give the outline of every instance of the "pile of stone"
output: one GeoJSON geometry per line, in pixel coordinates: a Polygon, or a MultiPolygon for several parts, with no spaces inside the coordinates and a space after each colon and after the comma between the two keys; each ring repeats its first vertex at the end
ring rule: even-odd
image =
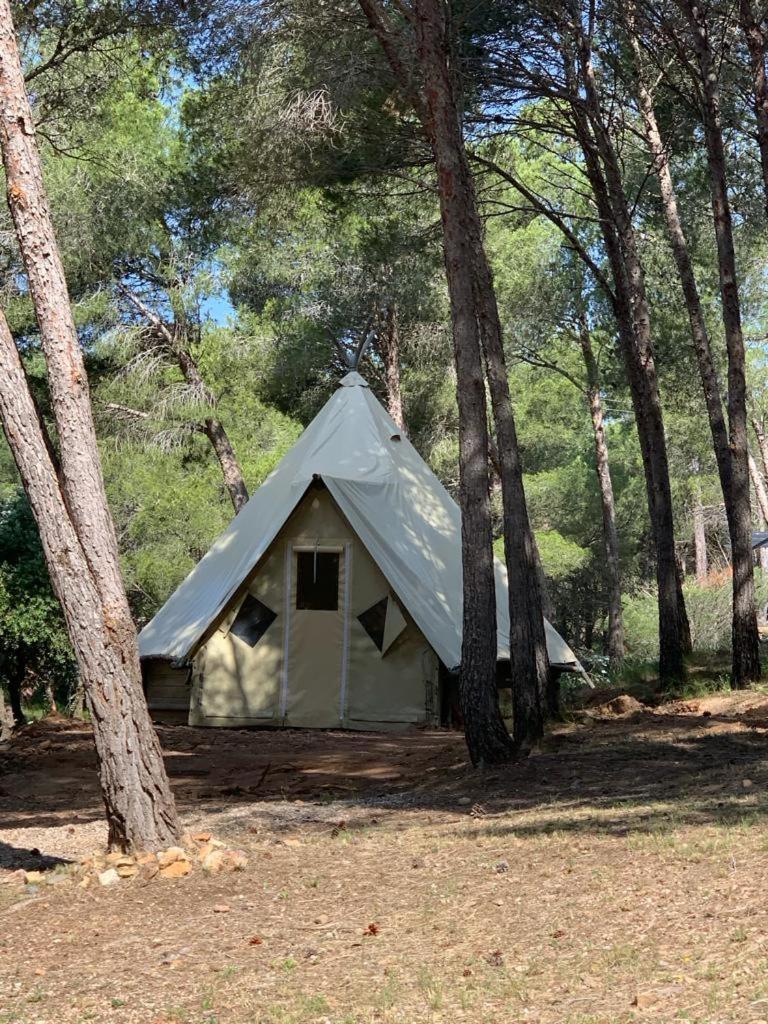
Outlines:
{"type": "Polygon", "coordinates": [[[207,832],[184,837],[184,845],[176,846],[154,853],[127,854],[118,852],[94,852],[74,865],[52,862],[53,870],[18,870],[0,873],[0,884],[25,885],[33,892],[39,885],[78,884],[83,889],[95,884],[106,887],[134,879],[146,883],[156,878],[170,880],[183,878],[198,869],[209,875],[243,871],[249,863],[244,851],[230,848],[207,832]]]}
{"type": "Polygon", "coordinates": [[[208,874],[227,873],[244,870],[248,863],[247,857],[243,851],[229,848],[222,842],[213,838],[210,833],[198,833],[185,838],[185,846],[174,846],[156,853],[142,853],[134,855],[115,852],[105,854],[95,853],[81,860],[78,873],[82,875],[80,884],[84,889],[95,881],[106,887],[134,878],[147,883],[155,878],[170,880],[184,878],[197,868],[208,874]]]}

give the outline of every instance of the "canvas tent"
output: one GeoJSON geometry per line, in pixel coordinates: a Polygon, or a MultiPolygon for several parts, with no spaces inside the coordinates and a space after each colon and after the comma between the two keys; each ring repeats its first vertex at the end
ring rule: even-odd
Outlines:
{"type": "MultiPolygon", "coordinates": [[[[139,635],[149,706],[155,713],[174,712],[199,725],[293,725],[309,727],[392,728],[439,720],[448,675],[460,662],[462,609],[460,515],[457,505],[355,371],[351,372],[269,477],[139,635]]],[[[509,658],[509,620],[505,569],[497,560],[498,657],[501,663],[509,658]]],[[[579,663],[565,641],[546,623],[549,658],[555,668],[580,671],[579,663]]]]}

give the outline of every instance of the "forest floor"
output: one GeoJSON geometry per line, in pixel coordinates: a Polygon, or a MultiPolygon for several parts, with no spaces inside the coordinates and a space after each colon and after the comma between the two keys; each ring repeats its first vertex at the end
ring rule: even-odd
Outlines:
{"type": "Polygon", "coordinates": [[[378,734],[216,731],[164,726],[159,730],[184,823],[191,830],[205,829],[248,854],[249,867],[238,874],[207,876],[197,870],[186,878],[80,889],[67,865],[105,842],[88,727],[55,719],[34,723],[0,751],[0,882],[12,868],[47,868],[42,885],[0,884],[0,1024],[356,1024],[466,1021],[481,1024],[619,1024],[632,1021],[768,1022],[768,697],[760,693],[717,694],[653,707],[601,705],[554,729],[537,755],[505,770],[471,771],[460,734],[425,730],[398,736],[378,734]]]}

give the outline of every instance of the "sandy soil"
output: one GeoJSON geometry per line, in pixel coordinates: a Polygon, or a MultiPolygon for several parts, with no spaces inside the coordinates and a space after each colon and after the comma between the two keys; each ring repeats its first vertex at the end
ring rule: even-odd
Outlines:
{"type": "Polygon", "coordinates": [[[768,699],[751,694],[722,695],[621,714],[600,706],[550,734],[541,753],[509,769],[477,774],[466,763],[462,737],[443,731],[402,735],[287,732],[232,732],[166,728],[159,730],[185,825],[208,829],[249,854],[250,866],[241,874],[79,889],[57,861],[78,858],[104,841],[89,730],[61,721],[32,726],[0,752],[0,868],[48,866],[49,885],[0,885],[0,1024],[48,1024],[93,1021],[126,1024],[358,1024],[445,1021],[605,1024],[635,1020],[768,1023],[768,910],[763,894],[767,865],[768,699]]]}

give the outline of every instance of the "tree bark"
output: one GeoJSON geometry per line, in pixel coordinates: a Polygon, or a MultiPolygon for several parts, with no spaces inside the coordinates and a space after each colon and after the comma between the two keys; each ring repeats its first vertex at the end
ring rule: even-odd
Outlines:
{"type": "Polygon", "coordinates": [[[644,469],[647,497],[656,551],[656,568],[659,610],[659,672],[662,685],[668,685],[685,676],[684,656],[690,649],[690,633],[676,557],[672,500],[663,419],[656,372],[645,283],[626,197],[623,192],[619,162],[611,139],[603,123],[600,100],[588,50],[582,42],[582,68],[586,86],[589,122],[584,116],[577,98],[572,105],[575,126],[585,159],[587,174],[594,194],[609,262],[614,280],[615,308],[620,345],[630,387],[644,469]]]}
{"type": "Polygon", "coordinates": [[[708,563],[707,546],[703,506],[702,506],[700,489],[697,488],[693,512],[694,536],[695,568],[696,580],[699,585],[705,584],[708,576],[708,563]]]}
{"type": "Polygon", "coordinates": [[[39,528],[48,569],[62,606],[87,690],[112,846],[156,847],[174,840],[177,833],[175,806],[142,692],[136,633],[121,578],[116,537],[105,494],[86,375],[44,187],[31,110],[25,88],[9,2],[0,0],[0,145],[5,169],[7,196],[37,318],[48,375],[48,383],[61,454],[61,491],[15,347],[3,317],[0,327],[0,409],[6,434],[39,528]]]}
{"type": "Polygon", "coordinates": [[[766,40],[762,25],[756,18],[752,6],[751,0],[739,0],[739,20],[750,57],[750,66],[752,77],[753,107],[756,119],[757,135],[766,206],[768,212],[768,78],[766,74],[766,40]]]}
{"type": "Polygon", "coordinates": [[[768,492],[764,481],[750,451],[748,455],[749,470],[751,478],[764,528],[768,528],[768,492]]]}
{"type": "Polygon", "coordinates": [[[7,742],[11,738],[12,732],[12,718],[6,704],[3,690],[0,685],[0,744],[7,742]]]}
{"type": "Polygon", "coordinates": [[[586,315],[581,313],[579,328],[579,339],[587,377],[587,400],[592,424],[603,525],[603,540],[605,556],[605,569],[608,593],[608,626],[607,649],[610,663],[613,667],[620,665],[624,657],[624,637],[618,532],[616,522],[615,505],[600,392],[599,370],[592,347],[586,315]]]}
{"type": "MultiPolygon", "coordinates": [[[[414,6],[418,57],[424,81],[425,128],[432,149],[437,173],[446,270],[452,311],[460,420],[464,420],[465,443],[460,442],[464,592],[464,632],[462,654],[461,702],[469,750],[474,763],[492,764],[509,761],[515,752],[499,710],[496,677],[497,650],[494,569],[488,481],[489,449],[486,405],[473,240],[477,238],[476,208],[447,57],[448,47],[443,11],[438,0],[417,0],[414,6]]],[[[517,680],[513,672],[513,698],[516,736],[518,728],[517,680]]],[[[500,453],[503,492],[504,455],[500,453]]]]}
{"type": "Polygon", "coordinates": [[[463,570],[462,655],[460,678],[460,705],[470,757],[475,765],[507,762],[515,751],[499,710],[496,677],[497,652],[495,582],[489,490],[489,447],[485,386],[473,264],[471,209],[467,192],[466,160],[447,60],[445,29],[440,4],[432,1],[413,6],[419,66],[424,82],[424,96],[414,89],[410,70],[378,0],[360,0],[360,5],[385,54],[396,79],[413,102],[432,149],[438,181],[445,267],[450,301],[459,416],[459,494],[462,517],[462,566],[463,570]]]}
{"type": "Polygon", "coordinates": [[[23,712],[22,703],[22,686],[26,671],[26,661],[21,651],[17,651],[6,656],[5,663],[9,702],[14,728],[18,728],[26,724],[26,718],[23,712]]]}
{"type": "Polygon", "coordinates": [[[690,0],[677,0],[692,31],[699,72],[699,82],[719,274],[722,314],[728,360],[727,414],[730,452],[733,523],[731,535],[733,570],[733,662],[731,685],[735,688],[744,688],[761,677],[751,541],[750,486],[748,459],[746,363],[730,204],[728,193],[717,71],[709,42],[706,19],[701,8],[690,0]]]}
{"type": "MultiPolygon", "coordinates": [[[[747,579],[752,573],[752,551],[743,542],[743,524],[750,519],[749,507],[740,507],[749,496],[749,487],[734,487],[734,450],[729,441],[720,394],[720,388],[688,244],[679,214],[668,154],[661,137],[652,98],[644,79],[640,47],[632,26],[628,23],[628,32],[634,56],[638,96],[647,143],[658,179],[667,229],[686,305],[692,339],[705,401],[729,530],[735,579],[747,579]]],[[[732,616],[734,635],[746,637],[754,630],[753,647],[759,643],[753,607],[734,586],[732,616]]],[[[732,680],[739,680],[744,667],[742,653],[734,647],[732,658],[732,680]]]]}
{"type": "Polygon", "coordinates": [[[758,448],[760,452],[763,474],[766,480],[768,480],[768,440],[762,419],[755,416],[752,419],[752,424],[758,443],[758,448]]]}
{"type": "Polygon", "coordinates": [[[173,843],[179,836],[174,803],[163,765],[161,749],[147,712],[135,659],[125,660],[122,649],[114,643],[113,630],[64,501],[54,469],[48,457],[18,354],[4,317],[0,314],[0,419],[36,521],[54,593],[59,598],[84,684],[88,706],[92,716],[102,791],[109,825],[109,845],[117,848],[158,849],[173,843]]]}
{"type": "Polygon", "coordinates": [[[405,432],[400,373],[400,353],[397,309],[395,303],[389,303],[385,310],[385,319],[383,330],[378,333],[379,348],[384,365],[385,383],[387,399],[387,409],[391,417],[400,431],[405,432]]]}
{"type": "MultiPolygon", "coordinates": [[[[768,531],[768,493],[763,476],[760,472],[750,451],[748,458],[750,474],[762,520],[763,529],[768,531]]],[[[761,570],[765,573],[768,569],[768,547],[762,545],[757,550],[761,570]]]]}

